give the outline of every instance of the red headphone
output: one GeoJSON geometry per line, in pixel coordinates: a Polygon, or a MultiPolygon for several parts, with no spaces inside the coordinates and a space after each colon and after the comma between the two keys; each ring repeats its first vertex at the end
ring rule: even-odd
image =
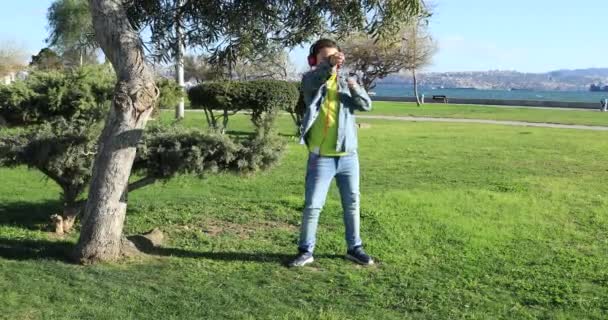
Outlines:
{"type": "Polygon", "coordinates": [[[310,67],[315,66],[316,66],[317,62],[317,60],[316,56],[311,55],[310,54],[307,58],[308,63],[310,67]]]}
{"type": "Polygon", "coordinates": [[[318,65],[317,64],[317,49],[318,45],[322,42],[329,42],[335,46],[338,50],[340,52],[342,52],[341,48],[339,47],[335,41],[328,39],[320,39],[311,46],[310,49],[309,54],[307,58],[308,63],[310,67],[318,65]]]}

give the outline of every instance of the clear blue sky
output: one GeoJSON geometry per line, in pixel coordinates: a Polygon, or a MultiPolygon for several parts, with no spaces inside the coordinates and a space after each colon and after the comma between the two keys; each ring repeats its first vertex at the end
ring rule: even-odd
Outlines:
{"type": "MultiPolygon", "coordinates": [[[[608,67],[608,1],[604,0],[573,1],[569,0],[511,0],[507,1],[469,0],[434,0],[435,14],[431,22],[431,32],[438,41],[440,49],[428,71],[457,71],[501,69],[536,72],[565,68],[608,67]]],[[[0,40],[12,40],[22,44],[29,52],[34,53],[44,46],[44,40],[47,36],[46,11],[52,0],[20,0],[18,1],[3,1],[0,13],[0,40]]],[[[302,68],[305,64],[306,48],[299,48],[292,53],[293,60],[302,68]]]]}

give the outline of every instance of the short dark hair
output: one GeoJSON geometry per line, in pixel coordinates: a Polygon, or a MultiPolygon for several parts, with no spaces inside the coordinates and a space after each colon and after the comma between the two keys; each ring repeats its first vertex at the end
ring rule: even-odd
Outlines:
{"type": "Polygon", "coordinates": [[[311,56],[316,57],[322,49],[327,48],[335,48],[339,50],[340,50],[340,48],[336,42],[330,39],[324,38],[317,41],[311,46],[310,53],[311,56]]]}

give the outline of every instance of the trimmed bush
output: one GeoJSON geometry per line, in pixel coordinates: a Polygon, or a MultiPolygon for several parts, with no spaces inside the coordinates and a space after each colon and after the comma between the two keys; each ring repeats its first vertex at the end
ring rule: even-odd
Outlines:
{"type": "Polygon", "coordinates": [[[40,123],[58,118],[69,120],[73,119],[90,120],[100,120],[104,118],[109,107],[115,82],[114,72],[107,67],[103,66],[90,66],[64,72],[53,71],[47,72],[33,72],[25,80],[16,82],[10,85],[0,86],[0,115],[10,125],[26,125],[40,123]]]}
{"type": "MultiPolygon", "coordinates": [[[[278,137],[255,137],[241,141],[234,141],[229,136],[178,127],[153,127],[147,129],[141,142],[138,146],[132,172],[145,177],[129,185],[129,191],[133,191],[159,180],[167,180],[178,174],[187,173],[202,175],[222,171],[241,173],[251,173],[269,168],[279,160],[285,145],[278,137]]],[[[38,170],[60,186],[62,190],[61,199],[64,204],[63,213],[52,216],[56,233],[69,232],[82,208],[83,200],[79,201],[90,182],[93,164],[97,148],[97,139],[101,130],[101,122],[68,121],[60,118],[56,121],[12,131],[0,137],[0,166],[11,167],[22,165],[38,170]]]]}
{"type": "Polygon", "coordinates": [[[290,82],[275,80],[257,80],[253,81],[226,81],[205,83],[191,89],[188,94],[193,108],[204,109],[210,127],[225,130],[227,126],[229,115],[235,114],[241,111],[250,111],[252,121],[261,135],[267,135],[271,130],[277,114],[280,110],[287,111],[292,110],[297,103],[299,95],[297,87],[290,82]],[[223,123],[221,129],[216,120],[223,117],[223,123]],[[216,116],[213,111],[220,111],[222,115],[216,116]]]}
{"type": "MultiPolygon", "coordinates": [[[[30,74],[25,80],[16,82],[10,85],[0,85],[0,124],[14,126],[36,124],[61,118],[68,120],[73,119],[81,119],[98,121],[104,119],[108,112],[112,97],[116,80],[114,72],[110,67],[103,65],[97,65],[64,71],[37,71],[30,74]]],[[[174,80],[161,78],[156,81],[160,92],[158,107],[172,107],[178,104],[180,98],[185,95],[183,91],[174,80]]]]}
{"type": "MultiPolygon", "coordinates": [[[[24,81],[0,88],[0,110],[12,125],[29,125],[1,132],[0,138],[0,166],[12,167],[22,165],[39,170],[62,188],[63,213],[51,216],[57,233],[69,232],[81,210],[83,202],[80,198],[90,183],[98,140],[111,100],[114,79],[113,74],[91,68],[65,72],[37,72],[24,81]]],[[[130,192],[158,180],[165,180],[181,173],[201,174],[225,171],[249,173],[268,168],[278,161],[285,144],[276,136],[257,134],[245,140],[235,141],[228,136],[177,127],[153,127],[148,127],[138,148],[132,171],[144,177],[128,186],[130,192]]],[[[258,83],[252,86],[239,87],[239,101],[246,101],[255,107],[252,117],[260,131],[269,132],[272,117],[281,106],[280,101],[287,98],[279,92],[263,92],[270,84],[258,83]]],[[[161,81],[159,88],[166,88],[164,98],[174,97],[177,86],[168,81],[161,81]]]]}
{"type": "MultiPolygon", "coordinates": [[[[156,127],[147,128],[142,143],[138,146],[136,159],[132,170],[145,178],[139,181],[166,180],[178,174],[187,173],[201,175],[223,171],[229,171],[241,173],[251,173],[271,167],[279,160],[284,148],[284,142],[278,139],[261,139],[257,137],[239,142],[235,141],[228,136],[215,133],[204,132],[196,129],[186,129],[179,127],[156,127]]],[[[130,188],[130,190],[141,187],[140,182],[135,182],[130,188]]]]}
{"type": "Polygon", "coordinates": [[[306,105],[304,101],[304,98],[301,85],[301,82],[291,82],[298,91],[298,98],[297,103],[292,106],[286,110],[291,116],[294,122],[296,129],[297,134],[301,134],[301,128],[303,119],[306,109],[306,105]]]}
{"type": "Polygon", "coordinates": [[[56,233],[69,232],[80,210],[80,204],[78,200],[88,185],[91,178],[92,165],[97,147],[96,142],[101,129],[100,122],[88,122],[76,120],[69,121],[60,118],[55,121],[31,127],[27,130],[21,130],[8,136],[0,137],[0,166],[11,167],[22,165],[41,171],[46,177],[59,185],[62,190],[61,199],[64,205],[62,215],[53,215],[52,218],[55,223],[56,233]]]}

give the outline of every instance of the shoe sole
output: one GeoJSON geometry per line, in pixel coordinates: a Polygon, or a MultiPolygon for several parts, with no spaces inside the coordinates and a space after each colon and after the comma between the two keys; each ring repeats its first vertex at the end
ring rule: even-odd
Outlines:
{"type": "Polygon", "coordinates": [[[313,262],[314,262],[314,257],[310,257],[310,258],[305,260],[301,263],[296,265],[297,264],[289,264],[289,267],[302,267],[313,262]]]}
{"type": "Polygon", "coordinates": [[[374,265],[374,261],[372,260],[369,261],[369,263],[366,263],[347,253],[346,258],[347,259],[361,265],[365,265],[367,266],[374,265]]]}

